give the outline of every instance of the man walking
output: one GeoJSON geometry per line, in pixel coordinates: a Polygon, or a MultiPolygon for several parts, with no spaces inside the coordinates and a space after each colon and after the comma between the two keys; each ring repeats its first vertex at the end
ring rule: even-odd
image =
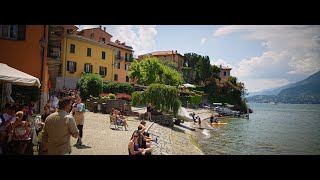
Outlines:
{"type": "Polygon", "coordinates": [[[71,153],[70,137],[78,138],[79,136],[79,132],[76,125],[74,117],[69,114],[68,112],[70,108],[71,104],[69,99],[64,99],[61,101],[59,101],[59,109],[58,111],[53,113],[48,116],[45,122],[42,142],[44,143],[48,143],[48,154],[53,155],[66,155],[71,153]]]}

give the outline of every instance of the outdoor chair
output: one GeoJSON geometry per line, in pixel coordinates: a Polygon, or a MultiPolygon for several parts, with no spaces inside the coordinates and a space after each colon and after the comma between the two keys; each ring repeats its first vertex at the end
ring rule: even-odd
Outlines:
{"type": "Polygon", "coordinates": [[[110,116],[110,124],[109,129],[113,124],[115,127],[115,129],[119,129],[123,130],[123,128],[124,124],[121,122],[117,122],[116,117],[112,116],[110,116]]]}

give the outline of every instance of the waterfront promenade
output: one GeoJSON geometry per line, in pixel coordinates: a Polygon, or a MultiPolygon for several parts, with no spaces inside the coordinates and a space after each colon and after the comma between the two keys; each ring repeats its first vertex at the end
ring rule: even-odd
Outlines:
{"type": "MultiPolygon", "coordinates": [[[[76,138],[71,138],[72,155],[128,155],[128,150],[127,146],[130,138],[134,130],[136,130],[140,122],[139,117],[128,117],[128,124],[129,126],[128,131],[116,130],[109,128],[110,123],[109,118],[109,114],[105,114],[89,112],[85,112],[85,117],[83,141],[82,146],[76,146],[76,138]]],[[[193,128],[198,126],[188,122],[182,123],[181,126],[174,125],[173,129],[151,122],[147,121],[146,127],[152,126],[148,130],[151,134],[152,137],[158,136],[158,144],[152,142],[151,146],[153,150],[153,155],[199,155],[203,154],[197,146],[197,144],[194,140],[193,136],[194,134],[193,128]]],[[[207,110],[200,109],[195,111],[202,119],[205,117],[210,115],[207,110]]],[[[146,108],[133,108],[134,111],[141,113],[146,112],[146,108]]],[[[194,111],[191,109],[187,109],[188,112],[194,111]]]]}

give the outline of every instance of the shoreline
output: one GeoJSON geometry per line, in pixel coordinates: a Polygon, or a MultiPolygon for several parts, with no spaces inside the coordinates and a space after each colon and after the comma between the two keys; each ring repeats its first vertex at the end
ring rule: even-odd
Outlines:
{"type": "MultiPolygon", "coordinates": [[[[198,128],[198,124],[193,124],[193,122],[185,122],[178,125],[174,125],[173,127],[169,127],[165,126],[152,122],[152,124],[148,127],[147,132],[149,132],[152,137],[158,136],[158,144],[152,141],[151,145],[152,151],[154,155],[205,155],[205,153],[201,150],[201,146],[198,144],[197,139],[198,133],[202,133],[202,130],[198,128]]],[[[207,126],[207,123],[203,121],[210,117],[213,112],[207,109],[190,109],[186,108],[188,113],[194,112],[201,118],[203,122],[202,126],[207,126]]],[[[144,113],[146,110],[139,108],[140,113],[144,113]]]]}

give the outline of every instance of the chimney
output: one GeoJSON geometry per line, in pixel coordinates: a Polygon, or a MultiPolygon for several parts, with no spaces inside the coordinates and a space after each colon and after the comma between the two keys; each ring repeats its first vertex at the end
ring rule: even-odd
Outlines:
{"type": "Polygon", "coordinates": [[[99,28],[102,29],[102,25],[99,25],[99,28]]]}
{"type": "Polygon", "coordinates": [[[106,32],[106,27],[103,27],[105,32],[106,32]]]}
{"type": "Polygon", "coordinates": [[[176,55],[177,54],[177,50],[175,50],[176,55]]]}

